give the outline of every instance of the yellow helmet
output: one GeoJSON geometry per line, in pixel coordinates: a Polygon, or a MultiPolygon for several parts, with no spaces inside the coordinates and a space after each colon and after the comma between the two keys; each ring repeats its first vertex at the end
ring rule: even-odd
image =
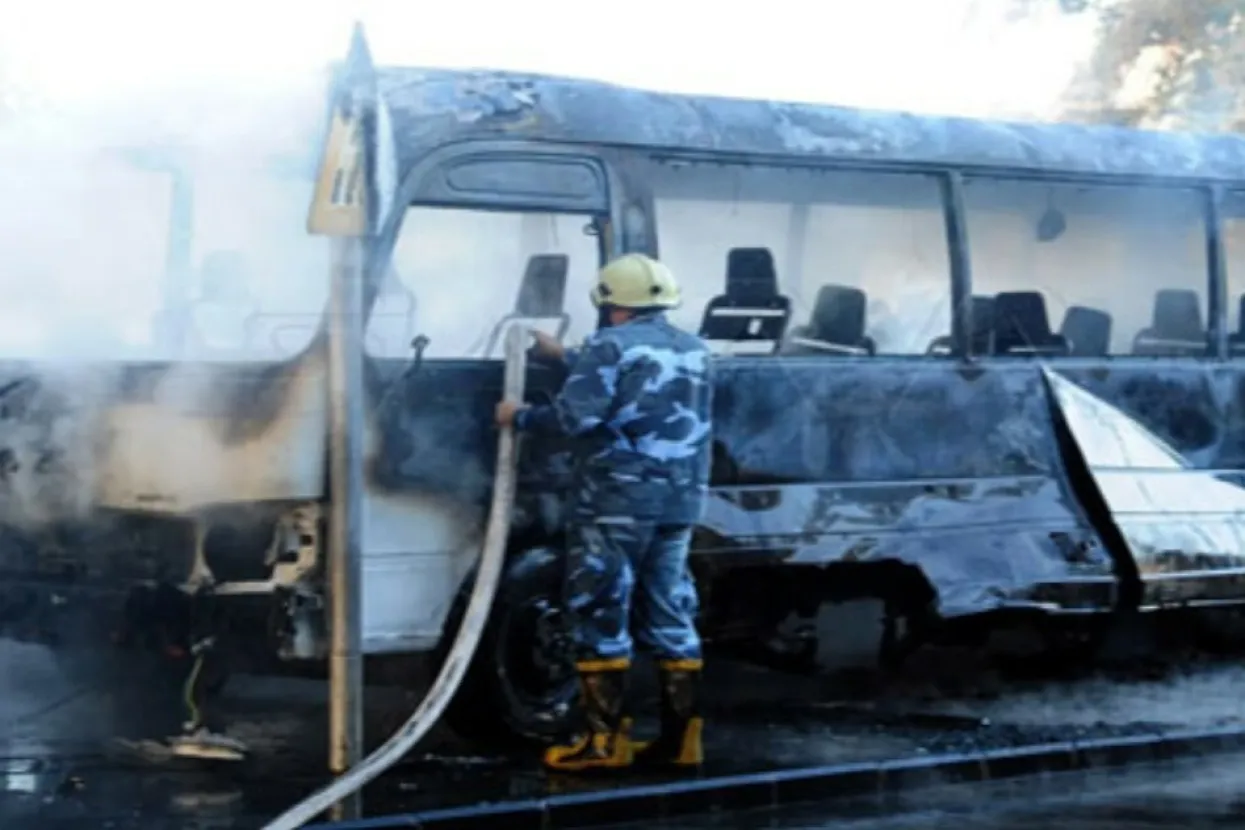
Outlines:
{"type": "Polygon", "coordinates": [[[608,305],[623,308],[675,308],[681,303],[680,289],[670,269],[658,261],[639,253],[629,253],[615,259],[605,265],[599,273],[597,285],[592,289],[590,297],[595,306],[608,305]]]}

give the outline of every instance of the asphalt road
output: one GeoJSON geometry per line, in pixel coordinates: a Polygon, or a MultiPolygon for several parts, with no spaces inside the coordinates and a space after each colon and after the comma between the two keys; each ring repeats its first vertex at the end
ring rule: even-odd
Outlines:
{"type": "MultiPolygon", "coordinates": [[[[242,764],[211,767],[195,762],[157,762],[119,746],[116,739],[158,738],[174,729],[179,719],[177,686],[130,669],[110,655],[98,655],[98,665],[82,666],[39,647],[0,644],[0,827],[79,828],[253,828],[325,781],[326,716],[323,681],[235,678],[221,710],[230,734],[250,744],[252,759],[242,764]]],[[[868,693],[848,701],[842,685],[817,678],[794,678],[727,664],[712,666],[708,740],[709,774],[902,757],[953,750],[1034,743],[1085,736],[1240,723],[1245,719],[1245,669],[1225,663],[1203,665],[1146,682],[1088,678],[1070,685],[1044,682],[1011,685],[997,699],[982,699],[971,690],[959,695],[930,695],[911,690],[889,696],[884,704],[868,693]]],[[[536,767],[534,754],[481,755],[440,731],[400,768],[367,791],[364,805],[372,813],[416,811],[444,806],[533,796],[566,789],[650,783],[633,777],[583,783],[547,779],[536,767]]],[[[371,743],[382,741],[418,703],[419,690],[369,689],[368,730],[371,743]]]]}

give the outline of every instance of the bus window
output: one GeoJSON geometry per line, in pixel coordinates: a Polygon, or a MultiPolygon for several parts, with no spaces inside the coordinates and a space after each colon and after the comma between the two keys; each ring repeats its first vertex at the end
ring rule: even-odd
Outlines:
{"type": "Polygon", "coordinates": [[[776,276],[781,299],[773,305],[791,309],[782,350],[831,355],[924,355],[949,332],[951,316],[949,262],[940,196],[936,180],[928,176],[709,164],[655,163],[649,167],[660,253],[683,284],[685,304],[674,317],[682,327],[695,331],[708,324],[706,309],[715,297],[727,297],[727,271],[745,265],[776,276]]]}
{"type": "Polygon", "coordinates": [[[1040,353],[1047,356],[1162,355],[1204,356],[1209,348],[1206,334],[1208,269],[1205,254],[1205,230],[1201,196],[1196,191],[1122,186],[1109,187],[969,178],[964,191],[974,293],[992,313],[994,354],[1040,353]]]}
{"type": "MultiPolygon", "coordinates": [[[[529,258],[543,254],[564,254],[568,262],[564,306],[571,322],[563,342],[576,345],[595,329],[597,316],[588,297],[600,265],[597,238],[585,232],[592,218],[586,215],[487,211],[451,208],[412,207],[407,210],[391,261],[392,272],[385,281],[390,288],[379,297],[365,331],[365,349],[374,357],[409,358],[412,338],[421,334],[429,339],[424,355],[433,358],[499,357],[498,348],[486,356],[490,336],[498,323],[516,310],[516,300],[529,258]]],[[[558,319],[523,321],[552,334],[558,329],[558,319]]]]}
{"type": "Polygon", "coordinates": [[[1222,233],[1225,261],[1227,297],[1227,325],[1230,353],[1235,357],[1245,355],[1245,192],[1236,191],[1227,193],[1222,205],[1222,233]]]}

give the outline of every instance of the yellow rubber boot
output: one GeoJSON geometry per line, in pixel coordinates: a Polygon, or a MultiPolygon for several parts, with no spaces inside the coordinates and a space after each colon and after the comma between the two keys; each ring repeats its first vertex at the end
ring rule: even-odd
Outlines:
{"type": "Polygon", "coordinates": [[[665,661],[659,663],[661,687],[661,733],[655,741],[632,742],[634,762],[637,766],[658,766],[682,768],[697,768],[703,764],[704,757],[702,739],[703,719],[699,705],[699,687],[703,662],[699,660],[665,661]]]}
{"type": "Polygon", "coordinates": [[[631,719],[623,716],[626,674],[629,667],[628,661],[597,661],[578,664],[581,687],[582,702],[589,730],[567,744],[550,747],[544,754],[544,763],[547,768],[560,772],[579,772],[592,770],[623,768],[631,766],[633,755],[630,737],[631,719]]]}

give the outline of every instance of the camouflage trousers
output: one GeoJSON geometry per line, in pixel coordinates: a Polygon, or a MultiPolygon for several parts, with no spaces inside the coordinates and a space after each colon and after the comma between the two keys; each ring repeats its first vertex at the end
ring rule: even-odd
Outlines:
{"type": "Polygon", "coordinates": [[[568,529],[568,555],[565,589],[566,609],[572,625],[577,664],[629,663],[633,652],[633,640],[660,661],[700,661],[702,645],[694,622],[699,607],[696,588],[687,565],[692,528],[625,519],[599,519],[574,522],[568,529]]]}

